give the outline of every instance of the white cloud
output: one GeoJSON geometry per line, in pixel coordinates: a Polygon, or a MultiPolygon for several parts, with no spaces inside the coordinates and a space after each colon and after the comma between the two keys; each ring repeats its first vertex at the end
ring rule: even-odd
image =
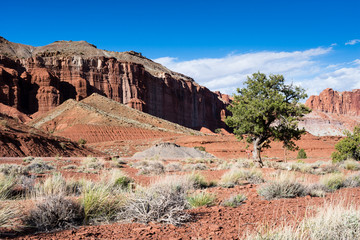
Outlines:
{"type": "Polygon", "coordinates": [[[323,70],[327,66],[322,66],[322,63],[316,61],[315,58],[326,54],[333,50],[331,47],[329,48],[316,48],[303,51],[285,52],[277,52],[267,51],[242,54],[234,54],[228,55],[222,58],[210,58],[196,59],[188,61],[179,61],[177,58],[169,57],[158,58],[153,60],[164,65],[174,71],[182,73],[191,77],[200,84],[205,86],[214,91],[219,90],[225,93],[230,94],[234,93],[237,87],[242,87],[242,83],[246,80],[246,76],[259,71],[268,74],[283,74],[288,81],[301,82],[300,80],[309,78],[321,74],[323,70]]]}
{"type": "Polygon", "coordinates": [[[355,39],[351,40],[345,43],[345,45],[354,45],[358,43],[360,43],[360,39],[355,39]]]}
{"type": "MultiPolygon", "coordinates": [[[[332,88],[339,91],[343,91],[345,90],[349,91],[353,89],[357,89],[360,88],[360,61],[355,61],[358,65],[346,67],[342,67],[333,71],[321,74],[312,79],[306,79],[296,82],[298,84],[308,89],[308,95],[316,95],[326,88],[332,88]]],[[[351,65],[351,63],[348,64],[351,65]]]]}

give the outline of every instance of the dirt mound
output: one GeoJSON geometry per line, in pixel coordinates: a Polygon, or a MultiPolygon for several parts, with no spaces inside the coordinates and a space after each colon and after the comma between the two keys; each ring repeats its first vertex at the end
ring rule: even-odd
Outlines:
{"type": "Polygon", "coordinates": [[[60,137],[52,136],[42,131],[28,126],[15,119],[2,114],[0,114],[0,157],[14,157],[37,156],[45,157],[64,156],[76,156],[99,155],[103,155],[103,154],[95,150],[85,147],[81,147],[76,143],[70,141],[70,140],[60,137]]]}
{"type": "Polygon", "coordinates": [[[160,143],[142,152],[137,152],[139,153],[134,154],[133,158],[135,159],[139,159],[152,158],[157,157],[161,159],[176,159],[199,158],[214,158],[214,156],[204,151],[201,151],[197,149],[188,147],[182,147],[176,144],[172,143],[160,143]]]}
{"type": "Polygon", "coordinates": [[[94,94],[89,97],[79,102],[73,100],[69,100],[47,113],[37,117],[28,124],[34,127],[39,128],[52,133],[56,135],[66,137],[76,141],[82,138],[91,143],[111,141],[118,141],[140,139],[149,139],[167,137],[181,134],[194,135],[203,135],[202,133],[142,112],[131,108],[98,94],[94,94]]]}

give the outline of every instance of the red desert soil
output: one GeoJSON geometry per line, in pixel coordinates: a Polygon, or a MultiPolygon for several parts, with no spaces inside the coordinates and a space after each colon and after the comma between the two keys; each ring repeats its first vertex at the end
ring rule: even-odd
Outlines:
{"type": "MultiPolygon", "coordinates": [[[[328,194],[325,198],[316,198],[306,197],[290,199],[283,199],[268,201],[262,199],[258,196],[254,185],[248,185],[246,186],[238,186],[232,189],[221,189],[222,194],[229,196],[236,193],[245,193],[248,198],[244,204],[235,208],[218,206],[197,208],[189,211],[194,217],[192,221],[180,227],[151,223],[147,225],[135,223],[119,223],[96,226],[81,227],[74,229],[51,233],[42,233],[30,236],[21,236],[16,239],[242,239],[246,233],[252,231],[262,224],[267,224],[269,228],[279,226],[285,223],[295,223],[302,220],[306,214],[311,214],[315,212],[314,207],[322,206],[326,203],[335,203],[344,200],[349,203],[359,203],[360,195],[360,189],[343,189],[332,194],[328,194]]],[[[219,189],[212,189],[217,192],[219,189]]]]}
{"type": "Polygon", "coordinates": [[[2,114],[0,114],[0,157],[14,157],[37,156],[44,156],[42,157],[51,156],[78,156],[97,155],[102,156],[104,154],[96,150],[86,147],[80,146],[66,138],[49,135],[49,134],[37,129],[28,126],[15,119],[2,114]]]}

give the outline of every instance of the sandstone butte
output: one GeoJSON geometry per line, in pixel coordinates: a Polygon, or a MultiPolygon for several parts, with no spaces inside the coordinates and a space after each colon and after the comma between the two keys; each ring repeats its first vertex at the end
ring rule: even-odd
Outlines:
{"type": "Polygon", "coordinates": [[[226,107],[230,100],[229,96],[217,92],[213,92],[197,83],[191,78],[172,71],[136,52],[114,52],[98,49],[93,45],[83,41],[58,41],[42,47],[36,47],[10,42],[0,36],[0,103],[13,107],[22,112],[29,115],[37,115],[47,112],[69,99],[81,100],[95,93],[100,94],[116,101],[127,105],[133,108],[187,127],[200,130],[202,126],[212,130],[218,128],[225,127],[223,120],[226,115],[226,107]]]}
{"type": "Polygon", "coordinates": [[[360,89],[356,89],[351,91],[338,92],[330,88],[327,88],[320,93],[319,96],[312,96],[306,101],[305,105],[311,108],[311,109],[318,110],[322,112],[339,114],[344,115],[356,116],[360,116],[360,89]]]}

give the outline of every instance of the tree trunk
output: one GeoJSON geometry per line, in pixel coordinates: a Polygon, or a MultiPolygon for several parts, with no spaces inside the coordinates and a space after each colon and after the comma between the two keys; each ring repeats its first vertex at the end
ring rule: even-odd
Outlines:
{"type": "Polygon", "coordinates": [[[257,166],[258,167],[262,168],[264,164],[263,163],[261,159],[260,152],[261,154],[261,149],[260,140],[258,137],[257,139],[253,141],[253,159],[254,161],[257,166]]]}

